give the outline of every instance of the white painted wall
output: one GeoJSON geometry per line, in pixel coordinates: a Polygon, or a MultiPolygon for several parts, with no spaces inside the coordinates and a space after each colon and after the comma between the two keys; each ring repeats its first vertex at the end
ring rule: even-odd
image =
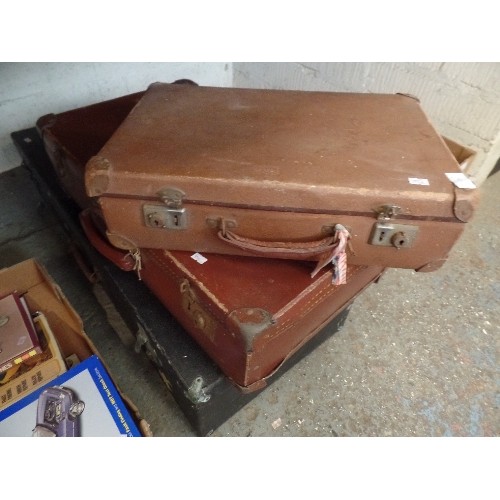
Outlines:
{"type": "Polygon", "coordinates": [[[231,86],[232,80],[232,64],[223,62],[211,63],[143,63],[0,63],[0,172],[19,166],[22,162],[10,137],[11,132],[34,126],[37,119],[47,113],[56,113],[145,89],[151,83],[159,81],[170,82],[182,78],[189,78],[202,85],[231,86]]]}
{"type": "Polygon", "coordinates": [[[357,92],[408,93],[418,97],[424,109],[439,132],[462,145],[477,151],[477,156],[467,169],[467,173],[480,185],[493,168],[500,156],[500,63],[491,62],[485,63],[435,62],[403,63],[351,62],[333,63],[329,62],[299,63],[282,63],[233,63],[233,86],[240,87],[357,92]]]}

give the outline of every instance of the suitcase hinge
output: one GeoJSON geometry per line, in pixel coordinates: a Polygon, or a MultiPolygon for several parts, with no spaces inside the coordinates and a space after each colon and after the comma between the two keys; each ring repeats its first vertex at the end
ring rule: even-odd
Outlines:
{"type": "Polygon", "coordinates": [[[144,329],[141,325],[137,325],[136,341],[134,347],[134,351],[138,354],[144,352],[149,360],[157,367],[160,368],[162,367],[162,363],[158,356],[157,352],[151,343],[144,329]]]}
{"type": "Polygon", "coordinates": [[[182,190],[176,188],[168,187],[161,190],[157,193],[160,198],[165,204],[168,208],[177,209],[181,209],[183,201],[186,195],[182,190]]]}
{"type": "Polygon", "coordinates": [[[378,214],[377,221],[373,227],[370,239],[370,244],[377,246],[385,246],[394,247],[398,249],[411,247],[415,241],[418,231],[418,226],[397,223],[393,222],[396,216],[402,211],[401,207],[394,205],[382,205],[375,210],[378,214]]]}

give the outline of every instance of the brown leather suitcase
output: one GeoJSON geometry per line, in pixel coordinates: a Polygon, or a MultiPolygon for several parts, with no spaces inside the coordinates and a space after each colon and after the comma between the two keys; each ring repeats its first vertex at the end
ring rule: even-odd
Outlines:
{"type": "MultiPolygon", "coordinates": [[[[312,280],[310,274],[314,263],[277,259],[257,259],[248,257],[206,254],[193,256],[192,252],[141,249],[141,279],[220,368],[242,391],[251,392],[263,387],[268,379],[296,352],[310,340],[328,323],[344,311],[357,295],[382,274],[383,270],[380,266],[365,267],[349,265],[347,269],[347,285],[332,285],[332,272],[323,268],[312,280]]],[[[70,163],[74,183],[82,182],[84,165],[110,132],[112,121],[118,126],[125,111],[134,105],[135,96],[126,96],[116,100],[41,118],[37,124],[47,151],[57,153],[52,155],[57,176],[64,176],[70,163]],[[105,121],[100,119],[100,112],[106,113],[105,121]],[[121,110],[115,114],[111,111],[117,107],[121,110]],[[92,130],[92,140],[86,140],[92,130]]],[[[80,219],[86,235],[97,250],[124,270],[131,270],[136,262],[127,252],[112,247],[103,234],[102,228],[95,225],[98,210],[83,197],[78,201],[83,209],[80,219]]],[[[78,194],[78,187],[68,184],[67,189],[78,194]]]]}
{"type": "Polygon", "coordinates": [[[86,166],[86,194],[99,199],[110,241],[117,247],[133,251],[138,248],[157,248],[328,262],[338,246],[337,223],[345,226],[350,232],[349,262],[356,265],[371,265],[431,271],[442,265],[474,211],[476,191],[456,187],[445,174],[460,173],[459,165],[426,116],[417,99],[405,95],[317,92],[205,87],[156,83],[151,85],[114,134],[86,166]]]}
{"type": "Polygon", "coordinates": [[[142,271],[143,280],[186,330],[229,378],[243,390],[252,391],[263,387],[268,379],[294,354],[349,305],[370,284],[378,279],[384,270],[376,266],[348,266],[346,285],[332,285],[331,272],[325,270],[311,281],[311,268],[307,263],[276,259],[261,259],[257,263],[254,258],[205,254],[206,261],[201,265],[189,252],[148,249],[143,252],[142,271]]]}
{"type": "Polygon", "coordinates": [[[143,280],[228,377],[243,390],[252,391],[263,387],[267,378],[271,377],[283,363],[339,314],[370,284],[379,278],[383,271],[380,267],[348,266],[346,285],[332,285],[331,272],[325,270],[311,281],[309,264],[276,259],[262,259],[258,263],[254,258],[206,254],[207,261],[200,265],[188,252],[148,249],[143,256],[143,280]]]}

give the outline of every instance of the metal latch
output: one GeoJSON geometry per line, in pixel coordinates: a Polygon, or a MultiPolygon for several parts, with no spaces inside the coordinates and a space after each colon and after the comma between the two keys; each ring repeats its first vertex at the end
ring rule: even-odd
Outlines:
{"type": "Polygon", "coordinates": [[[378,214],[378,219],[381,220],[389,220],[396,217],[401,211],[402,210],[400,206],[394,205],[382,205],[375,210],[378,214]]]}
{"type": "Polygon", "coordinates": [[[140,353],[143,346],[147,344],[149,340],[145,332],[142,328],[139,328],[138,333],[137,331],[136,341],[134,346],[134,350],[136,353],[140,353]]]}
{"type": "Polygon", "coordinates": [[[158,195],[165,205],[153,205],[147,204],[143,206],[143,212],[145,224],[149,227],[164,229],[185,229],[187,225],[187,217],[186,210],[182,205],[185,194],[182,190],[175,188],[166,188],[158,192],[158,195]]]}
{"type": "Polygon", "coordinates": [[[213,320],[201,306],[198,302],[197,298],[187,279],[183,279],[180,285],[180,289],[183,311],[192,319],[194,326],[202,331],[208,338],[211,342],[215,342],[215,330],[216,326],[213,320]]]}
{"type": "Polygon", "coordinates": [[[191,402],[194,404],[205,403],[210,399],[210,394],[207,394],[203,385],[204,382],[202,377],[198,375],[194,380],[188,389],[186,394],[191,402]]]}
{"type": "Polygon", "coordinates": [[[394,205],[384,205],[375,209],[378,214],[378,221],[374,224],[370,238],[370,244],[378,246],[391,246],[398,249],[411,247],[416,239],[419,228],[416,226],[405,224],[400,224],[393,221],[394,217],[401,212],[401,207],[394,205]]]}

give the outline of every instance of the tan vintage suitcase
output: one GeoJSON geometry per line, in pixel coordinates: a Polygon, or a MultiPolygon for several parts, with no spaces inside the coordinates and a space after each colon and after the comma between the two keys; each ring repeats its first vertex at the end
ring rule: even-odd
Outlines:
{"type": "Polygon", "coordinates": [[[458,163],[425,115],[418,101],[406,95],[317,92],[204,87],[153,83],[118,129],[86,167],[86,186],[88,195],[99,198],[110,240],[116,247],[132,250],[140,247],[294,259],[328,261],[338,244],[334,228],[340,223],[350,231],[348,262],[357,265],[371,265],[431,271],[442,265],[473,213],[476,190],[456,187],[445,174],[461,172],[458,163]]]}

